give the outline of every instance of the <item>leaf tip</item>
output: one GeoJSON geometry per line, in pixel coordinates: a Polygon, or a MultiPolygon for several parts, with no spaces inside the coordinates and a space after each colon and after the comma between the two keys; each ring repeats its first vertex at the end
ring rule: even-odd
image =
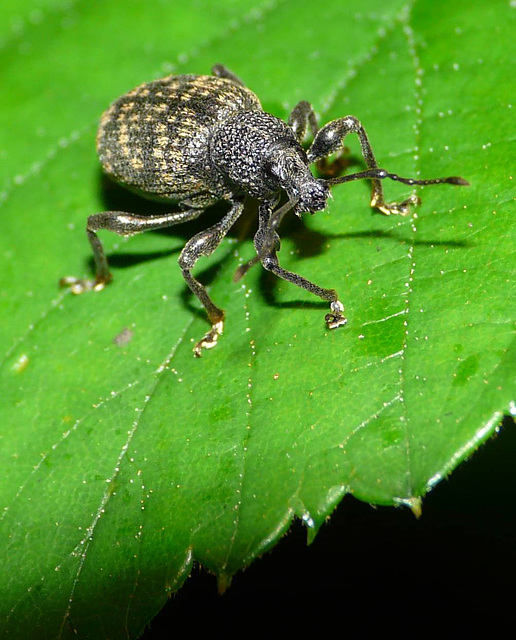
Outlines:
{"type": "Polygon", "coordinates": [[[421,517],[422,513],[422,501],[420,497],[416,497],[409,500],[408,501],[408,505],[415,517],[418,519],[421,517]]]}
{"type": "Polygon", "coordinates": [[[217,588],[219,595],[223,595],[230,585],[233,577],[225,573],[221,573],[217,575],[217,588]]]}

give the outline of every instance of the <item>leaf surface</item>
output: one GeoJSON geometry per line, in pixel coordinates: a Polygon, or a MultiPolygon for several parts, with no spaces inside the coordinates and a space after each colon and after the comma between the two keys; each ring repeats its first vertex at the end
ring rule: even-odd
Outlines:
{"type": "MultiPolygon", "coordinates": [[[[3,91],[0,96],[1,330],[2,541],[1,599],[11,637],[25,637],[37,627],[40,637],[134,638],[187,576],[194,560],[218,575],[221,585],[279,539],[295,516],[303,518],[311,536],[347,492],[374,504],[408,505],[417,511],[420,498],[492,434],[514,400],[513,278],[514,274],[514,146],[510,87],[513,11],[506,2],[366,1],[359,6],[334,1],[315,13],[312,2],[136,2],[70,3],[25,1],[1,3],[3,91]],[[175,259],[187,239],[221,215],[217,207],[197,223],[123,240],[107,232],[102,235],[116,279],[104,292],[76,297],[56,287],[61,275],[86,275],[92,266],[83,228],[87,215],[107,208],[149,213],[165,210],[102,182],[93,146],[99,113],[114,99],[137,84],[168,73],[207,73],[217,61],[228,65],[256,92],[266,110],[285,118],[299,99],[311,100],[323,123],[351,112],[363,122],[381,166],[410,177],[465,176],[470,188],[430,187],[419,190],[423,204],[408,218],[376,216],[368,206],[368,185],[359,182],[335,188],[327,212],[282,225],[281,265],[325,287],[336,287],[346,307],[347,326],[331,333],[325,327],[326,304],[254,267],[238,284],[232,280],[236,266],[252,257],[253,208],[212,257],[200,260],[196,272],[228,316],[221,344],[198,360],[192,357],[192,345],[206,331],[205,315],[187,291],[175,259]]],[[[409,186],[385,184],[389,200],[408,197],[409,186]]],[[[360,156],[357,140],[346,140],[354,159],[360,156]]]]}

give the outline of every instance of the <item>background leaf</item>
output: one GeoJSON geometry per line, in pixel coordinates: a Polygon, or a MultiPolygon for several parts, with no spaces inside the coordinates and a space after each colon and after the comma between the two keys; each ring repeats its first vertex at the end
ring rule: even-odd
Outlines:
{"type": "MultiPolygon", "coordinates": [[[[346,492],[375,504],[407,504],[417,510],[420,497],[493,433],[514,397],[511,287],[513,268],[512,166],[510,56],[514,10],[503,2],[396,2],[328,3],[317,17],[311,2],[204,2],[180,6],[172,2],[87,4],[49,1],[1,4],[3,86],[0,117],[2,248],[2,468],[7,470],[2,489],[4,548],[0,584],[10,632],[24,638],[37,627],[42,637],[134,637],[188,574],[194,559],[219,576],[220,585],[277,541],[295,515],[303,519],[311,537],[346,492]],[[170,72],[207,73],[214,62],[225,62],[259,95],[265,109],[283,118],[300,98],[312,101],[323,122],[352,112],[364,122],[381,165],[402,175],[464,175],[473,185],[468,189],[430,188],[421,191],[423,206],[408,220],[371,215],[366,184],[337,187],[328,210],[299,224],[290,220],[282,230],[281,264],[323,285],[336,287],[345,303],[349,325],[331,334],[323,329],[326,306],[255,268],[237,285],[231,281],[236,265],[252,256],[253,211],[213,256],[199,263],[198,273],[229,318],[221,344],[199,361],[192,358],[191,345],[206,329],[204,315],[186,291],[175,259],[186,239],[221,213],[210,210],[200,223],[126,240],[103,234],[116,279],[103,294],[75,297],[56,289],[59,276],[88,273],[90,253],[82,228],[88,214],[110,208],[152,213],[156,207],[102,181],[93,149],[97,118],[110,101],[135,85],[170,72]],[[126,327],[132,332],[129,342],[113,341],[126,327]]],[[[385,185],[390,199],[407,197],[407,187],[385,185]]],[[[356,141],[348,142],[353,156],[359,156],[356,141]]]]}

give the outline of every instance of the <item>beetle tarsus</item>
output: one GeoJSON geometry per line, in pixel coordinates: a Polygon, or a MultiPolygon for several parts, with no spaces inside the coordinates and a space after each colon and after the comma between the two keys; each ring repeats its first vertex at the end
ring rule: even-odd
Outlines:
{"type": "Polygon", "coordinates": [[[64,277],[60,279],[59,283],[61,287],[68,287],[72,294],[79,295],[87,291],[102,291],[108,283],[112,280],[111,274],[108,278],[85,279],[77,278],[72,276],[64,277]]]}
{"type": "Polygon", "coordinates": [[[334,300],[336,301],[331,302],[330,307],[331,312],[325,316],[325,320],[329,329],[334,329],[344,325],[347,323],[347,318],[343,315],[344,309],[344,305],[338,300],[334,300]]]}
{"type": "Polygon", "coordinates": [[[406,216],[410,214],[410,207],[419,205],[422,202],[418,196],[413,194],[408,198],[400,203],[393,202],[393,203],[378,202],[373,199],[371,202],[371,206],[376,208],[385,215],[397,215],[406,216]]]}
{"type": "Polygon", "coordinates": [[[204,335],[202,339],[197,342],[193,350],[195,357],[202,357],[202,349],[209,349],[213,348],[217,344],[219,336],[222,335],[224,322],[221,320],[212,325],[212,329],[204,335]]]}

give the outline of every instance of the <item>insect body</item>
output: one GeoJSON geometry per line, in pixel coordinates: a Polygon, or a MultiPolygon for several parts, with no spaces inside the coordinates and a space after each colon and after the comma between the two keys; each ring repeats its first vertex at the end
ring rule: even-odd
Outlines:
{"type": "Polygon", "coordinates": [[[213,348],[223,331],[224,311],[214,304],[203,285],[191,274],[198,257],[211,255],[243,211],[245,196],[249,195],[259,199],[259,225],[254,240],[257,256],[239,270],[240,277],[258,260],[268,270],[329,302],[330,310],[325,319],[329,329],[345,325],[344,308],[335,290],[323,288],[281,267],[277,257],[279,238],[276,230],[286,212],[292,209],[297,214],[325,209],[331,185],[368,177],[372,182],[371,205],[385,214],[404,214],[419,200],[414,195],[404,202],[387,204],[384,199],[381,179],[389,178],[412,185],[445,184],[466,185],[467,181],[457,177],[429,180],[406,179],[379,169],[364,129],[353,115],[337,119],[319,129],[313,108],[304,100],[295,106],[287,123],[263,111],[257,97],[227,68],[216,64],[212,76],[176,75],[142,85],[115,101],[102,116],[97,138],[97,149],[103,169],[114,180],[145,196],[173,201],[179,205],[180,211],[163,215],[142,216],[116,211],[103,212],[88,217],[87,232],[94,254],[97,274],[94,279],[63,278],[61,282],[75,293],[102,289],[112,278],[97,230],[106,229],[124,236],[166,227],[197,218],[207,206],[219,200],[226,200],[231,207],[219,222],[189,240],[178,258],[186,282],[205,308],[212,327],[194,347],[194,355],[200,356],[203,348],[213,348]],[[358,135],[367,170],[331,179],[316,179],[310,170],[310,165],[340,151],[344,139],[350,132],[358,135]],[[314,139],[307,152],[300,146],[308,127],[314,139]],[[277,207],[282,190],[289,196],[285,206],[277,207]]]}

